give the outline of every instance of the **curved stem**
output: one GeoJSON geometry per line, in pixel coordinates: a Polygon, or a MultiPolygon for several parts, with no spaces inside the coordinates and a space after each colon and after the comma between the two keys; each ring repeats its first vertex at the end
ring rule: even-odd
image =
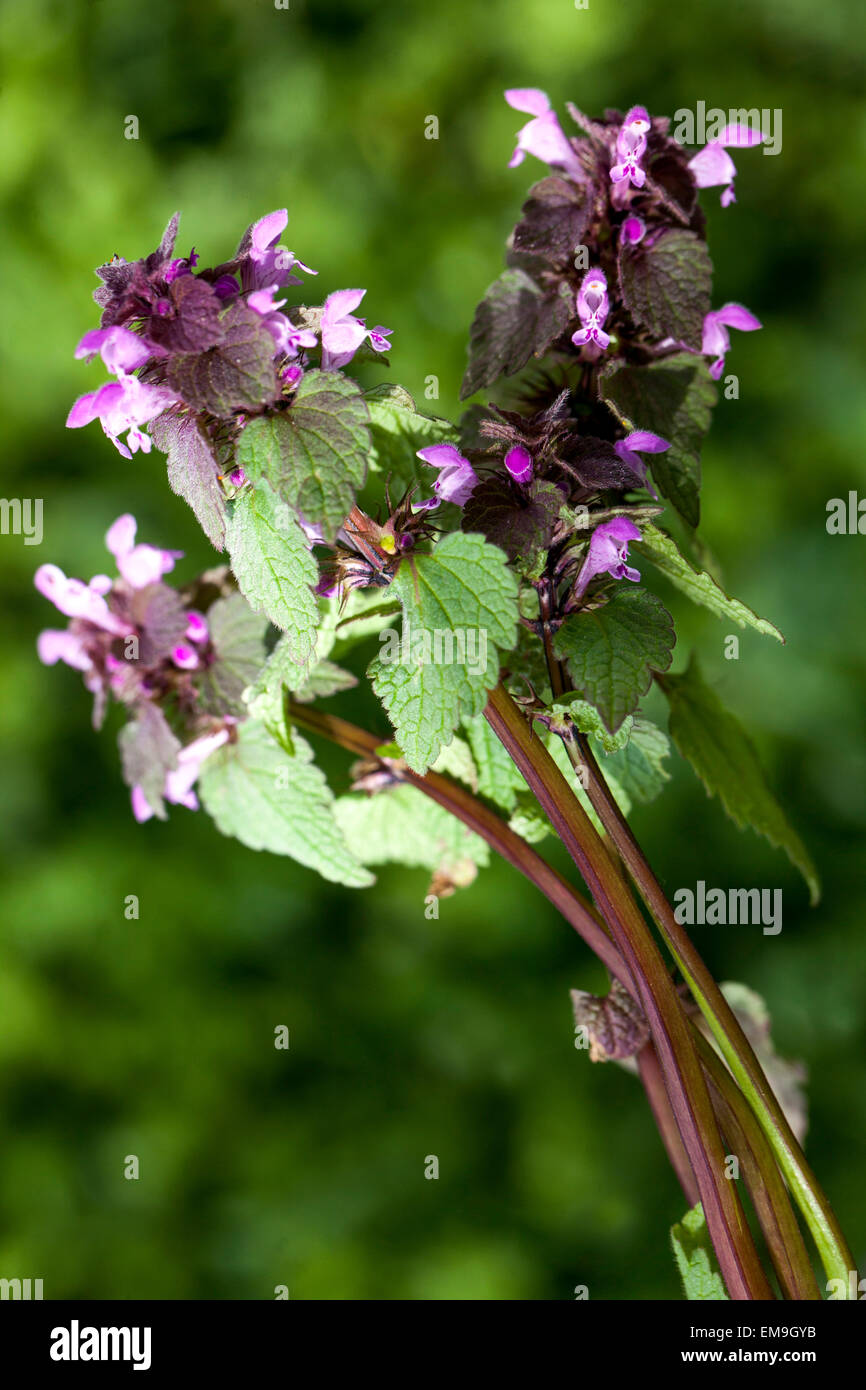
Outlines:
{"type": "Polygon", "coordinates": [[[587,791],[594,807],[657,924],[736,1081],[749,1102],[801,1210],[818,1248],[828,1279],[842,1279],[847,1291],[858,1281],[849,1281],[849,1272],[856,1268],[836,1217],[807,1160],[737,1018],[672,909],[605,780],[586,735],[577,734],[577,744],[582,764],[589,774],[587,791]]]}
{"type": "Polygon", "coordinates": [[[651,1031],[680,1133],[695,1175],[708,1226],[729,1293],[733,1299],[765,1299],[773,1297],[756,1252],[737,1194],[724,1176],[724,1154],[714,1112],[691,1033],[673,983],[648,928],[582,807],[543,744],[532,736],[530,727],[501,685],[491,693],[484,715],[520,770],[585,880],[633,977],[651,1031]]]}

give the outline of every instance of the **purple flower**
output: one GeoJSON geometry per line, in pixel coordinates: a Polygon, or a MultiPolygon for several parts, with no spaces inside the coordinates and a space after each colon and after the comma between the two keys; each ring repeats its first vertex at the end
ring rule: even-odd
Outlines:
{"type": "Polygon", "coordinates": [[[617,579],[626,579],[632,582],[640,582],[640,573],[627,565],[629,541],[641,539],[641,533],[634,523],[623,517],[618,517],[597,527],[592,534],[587,555],[576,581],[574,594],[575,598],[581,597],[592,578],[601,573],[607,573],[617,579]]]}
{"type": "Polygon", "coordinates": [[[247,304],[260,315],[273,338],[278,352],[286,357],[296,357],[301,348],[314,348],[317,344],[316,334],[311,331],[298,328],[283,314],[278,311],[287,300],[275,301],[274,296],[279,287],[274,284],[268,287],[251,292],[247,298],[247,304]]]}
{"type": "Polygon", "coordinates": [[[462,456],[453,444],[437,444],[417,451],[417,455],[424,462],[440,470],[433,487],[440,501],[451,502],[460,507],[464,505],[478,483],[478,479],[470,462],[462,456]]]}
{"type": "Polygon", "coordinates": [[[742,331],[753,331],[761,328],[762,324],[754,315],[743,306],[736,303],[728,303],[718,310],[709,312],[703,319],[702,354],[716,358],[709,368],[712,379],[718,380],[724,368],[725,356],[730,348],[730,338],[726,328],[732,327],[742,331]]]}
{"type": "Polygon", "coordinates": [[[137,525],[135,518],[130,514],[124,514],[115,521],[106,534],[105,540],[107,548],[115,558],[120,575],[133,590],[142,589],[160,581],[163,575],[174,569],[175,560],[182,557],[183,552],[163,550],[146,544],[135,544],[137,525]]]}
{"type": "Polygon", "coordinates": [[[78,398],[69,413],[66,423],[68,428],[80,428],[98,418],[106,434],[124,457],[129,458],[137,451],[150,452],[152,440],[140,427],[157,417],[178,398],[165,387],[144,382],[130,373],[154,356],[165,356],[164,351],[123,327],[115,326],[86,332],[75,350],[75,357],[90,359],[98,352],[107,367],[118,379],[78,398]],[[118,437],[124,431],[128,431],[125,445],[118,437]]]}
{"type": "Polygon", "coordinates": [[[142,366],[154,355],[164,355],[162,350],[151,344],[137,334],[121,326],[113,326],[108,328],[91,330],[82,337],[75,350],[75,358],[90,361],[98,353],[107,369],[114,375],[129,373],[142,366]]]}
{"type": "Polygon", "coordinates": [[[529,114],[534,117],[518,132],[517,145],[509,163],[510,168],[518,167],[527,153],[552,167],[561,169],[578,182],[586,182],[587,176],[573,147],[562,131],[557,117],[546,94],[538,89],[510,89],[505,92],[505,99],[512,108],[529,114]]]}
{"type": "Polygon", "coordinates": [[[749,125],[736,124],[725,126],[717,139],[711,141],[688,162],[698,188],[725,185],[720,200],[724,208],[736,201],[733,184],[736,168],[725,147],[748,147],[760,143],[766,138],[762,132],[753,130],[749,125]]]}
{"type": "Polygon", "coordinates": [[[647,134],[651,125],[649,115],[644,107],[636,106],[629,110],[617,135],[616,148],[617,162],[611,167],[610,174],[611,181],[616,184],[626,181],[638,189],[643,188],[646,181],[646,174],[640,162],[647,145],[647,134]]]}
{"type": "Polygon", "coordinates": [[[606,277],[600,269],[591,269],[584,277],[577,295],[577,311],[583,327],[572,335],[572,343],[578,347],[593,345],[596,350],[605,350],[610,342],[610,337],[602,328],[609,311],[609,303],[606,277]]]}
{"type": "Polygon", "coordinates": [[[643,239],[646,229],[645,224],[641,218],[633,214],[625,218],[620,229],[620,241],[626,245],[636,245],[643,239]]]}
{"type": "Polygon", "coordinates": [[[318,273],[303,263],[290,251],[278,244],[288,221],[288,214],[285,208],[264,216],[250,227],[242,240],[238,257],[242,260],[241,271],[244,290],[258,290],[273,285],[278,289],[290,284],[302,284],[301,280],[290,272],[296,267],[308,274],[318,273]]]}
{"type": "Polygon", "coordinates": [[[364,321],[353,316],[353,310],[357,308],[366,293],[364,289],[349,289],[334,292],[325,299],[321,320],[322,364],[323,369],[330,370],[341,368],[349,362],[365,340],[369,339],[372,347],[377,351],[384,351],[390,347],[386,336],[393,331],[379,326],[372,330],[368,330],[364,321]]]}
{"type": "Polygon", "coordinates": [[[515,446],[508,451],[504,460],[505,468],[516,482],[522,485],[526,485],[531,481],[533,474],[533,461],[531,456],[523,447],[515,446]]]}
{"type": "Polygon", "coordinates": [[[187,614],[187,624],[186,635],[189,641],[201,646],[209,641],[209,626],[204,615],[195,610],[189,610],[187,614]]]}
{"type": "Polygon", "coordinates": [[[615,443],[614,448],[622,461],[633,470],[643,484],[647,486],[654,496],[658,496],[647,478],[645,461],[639,457],[641,452],[656,453],[663,452],[670,448],[670,442],[651,432],[645,431],[633,431],[622,440],[615,443]]]}
{"type": "MultiPolygon", "coordinates": [[[[197,810],[199,806],[193,787],[199,776],[206,759],[227,742],[230,736],[228,727],[224,728],[215,733],[203,736],[195,740],[180,751],[177,756],[177,767],[166,774],[163,794],[166,801],[172,804],[182,805],[192,810],[197,810]]],[[[149,804],[141,787],[137,785],[132,788],[131,797],[133,815],[140,824],[150,819],[155,813],[149,804]]]]}
{"type": "MultiPolygon", "coordinates": [[[[35,588],[65,616],[85,620],[94,626],[115,636],[128,636],[134,629],[110,610],[104,595],[112,583],[106,576],[98,576],[89,585],[80,580],[68,578],[58,566],[44,563],[36,572],[34,579],[35,588]]],[[[46,650],[53,653],[48,659],[48,664],[53,664],[59,659],[68,660],[62,644],[48,641],[46,650]]],[[[81,669],[86,669],[77,662],[71,662],[81,669]]]]}

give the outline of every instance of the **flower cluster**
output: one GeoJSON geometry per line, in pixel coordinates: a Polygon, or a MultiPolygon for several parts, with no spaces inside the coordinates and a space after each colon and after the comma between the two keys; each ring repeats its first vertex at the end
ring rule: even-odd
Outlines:
{"type": "Polygon", "coordinates": [[[301,276],[317,273],[279,242],[289,220],[285,209],[268,214],[247,228],[232,261],[202,270],[194,249],[186,259],[174,256],[179,217],[172,218],[157,250],[134,263],[117,257],[96,271],[103,283],[93,295],[102,310],[101,327],[84,335],[75,355],[90,361],[97,353],[115,379],[80,397],[70,411],[66,425],[76,429],[97,419],[123,457],[152,448],[145,427],[165,414],[174,419],[192,413],[211,437],[225,420],[241,424],[248,414],[277,404],[295,390],[318,351],[322,369],[336,371],[346,366],[365,343],[375,354],[388,351],[390,330],[380,326],[370,329],[355,313],[366,291],[359,289],[335,291],[319,309],[289,307],[283,291],[303,283],[301,276]]]}
{"type": "MultiPolygon", "coordinates": [[[[86,687],[94,696],[93,725],[101,726],[109,698],[125,706],[133,719],[158,738],[160,730],[173,741],[161,711],[164,705],[176,709],[182,726],[198,733],[165,769],[164,799],[195,808],[193,787],[204,759],[229,738],[233,719],[214,720],[200,709],[199,682],[217,658],[206,615],[187,604],[179,593],[162,582],[182,553],[136,542],[136,519],[128,513],[116,519],[104,538],[118,570],[116,579],[101,573],[87,582],[66,576],[56,564],[42,564],[35,574],[35,587],[70,621],[66,627],[46,629],[37,638],[39,660],[50,666],[60,661],[81,672],[86,687]]],[[[137,819],[144,820],[157,813],[139,782],[131,781],[132,808],[137,819]]]]}

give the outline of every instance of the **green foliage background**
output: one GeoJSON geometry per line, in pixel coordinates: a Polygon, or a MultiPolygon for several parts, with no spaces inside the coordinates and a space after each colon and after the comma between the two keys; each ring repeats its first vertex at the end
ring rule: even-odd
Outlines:
{"type": "MultiPolygon", "coordinates": [[[[664,0],[496,0],[368,1],[152,0],[131,4],[9,0],[0,12],[4,80],[0,98],[3,494],[45,498],[44,546],[0,537],[5,592],[0,690],[3,903],[0,951],[0,1276],[44,1277],[46,1297],[269,1298],[284,1283],[294,1298],[568,1299],[582,1282],[594,1299],[678,1296],[666,1231],[684,1208],[635,1081],[573,1050],[568,987],[600,988],[603,976],[571,933],[508,867],[495,867],[426,921],[422,873],[386,870],[366,893],[337,892],[304,870],[220,839],[204,816],[176,809],[167,825],[134,825],[109,732],[89,730],[89,700],[74,673],[37,665],[34,638],[52,615],[30,586],[33,568],[48,559],[85,578],[105,567],[102,533],[122,510],[136,513],[144,540],[187,549],[178,574],[190,577],[213,558],[184,503],[167,491],[161,455],[124,462],[97,430],[64,431],[68,404],[100,376],[71,358],[78,336],[95,323],[93,265],[150,250],[176,206],[184,210],[180,243],[219,261],[254,217],[287,203],[290,247],[320,271],[323,288],[366,285],[368,320],[395,328],[392,375],[422,399],[425,377],[439,376],[441,413],[454,412],[472,308],[501,266],[503,242],[538,165],[506,169],[520,117],[501,100],[503,87],[536,85],[589,111],[641,101],[657,112],[707,105],[783,108],[783,154],[741,153],[734,209],[707,194],[718,303],[739,299],[764,320],[763,333],[736,336],[728,367],[740,375],[741,400],[721,403],[705,453],[705,532],[732,590],[783,627],[787,648],[741,632],[739,661],[724,660],[725,626],[678,603],[682,661],[692,641],[724,698],[745,717],[825,879],[825,901],[815,912],[784,857],[730,827],[681,763],[666,798],[634,819],[666,884],[784,888],[784,932],[774,939],[751,927],[694,928],[717,977],[744,979],[769,999],[780,1049],[809,1063],[812,1117],[809,1151],[861,1257],[866,1256],[864,1083],[863,854],[866,808],[864,537],[826,535],[826,500],[866,486],[863,440],[863,47],[857,0],[773,0],[672,6],[664,0]],[[141,920],[124,920],[123,898],[140,895],[141,920]],[[290,1052],[273,1049],[276,1025],[291,1028],[290,1052]],[[123,1179],[126,1154],[139,1155],[140,1181],[123,1179]],[[440,1157],[439,1182],[422,1177],[427,1154],[440,1157]],[[123,139],[126,115],[139,116],[140,140],[123,139]],[[426,116],[439,116],[439,140],[424,139],[426,116]]],[[[329,763],[345,787],[346,760],[329,763]]]]}

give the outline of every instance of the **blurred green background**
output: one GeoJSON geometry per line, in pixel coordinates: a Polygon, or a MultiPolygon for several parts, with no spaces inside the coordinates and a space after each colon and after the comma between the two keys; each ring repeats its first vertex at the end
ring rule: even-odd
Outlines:
{"type": "Polygon", "coordinates": [[[693,642],[724,698],[745,717],[825,879],[825,900],[814,912],[784,856],[728,825],[679,760],[667,796],[633,820],[666,884],[784,888],[784,932],[773,939],[754,927],[694,928],[716,977],[742,979],[767,996],[780,1050],[808,1062],[812,1119],[808,1150],[860,1257],[866,1261],[863,856],[866,821],[864,537],[826,535],[826,500],[865,487],[863,367],[864,53],[857,1],[771,0],[671,7],[665,0],[488,0],[484,1],[319,0],[114,3],[7,0],[0,12],[4,80],[0,98],[3,494],[45,498],[44,545],[0,536],[5,593],[0,691],[3,904],[0,954],[0,1276],[43,1277],[46,1297],[269,1298],[284,1283],[294,1298],[569,1299],[585,1283],[592,1299],[678,1297],[666,1230],[684,1209],[636,1081],[573,1050],[568,987],[603,988],[603,976],[579,941],[509,868],[496,866],[426,921],[423,872],[387,871],[363,894],[335,890],[301,868],[220,839],[204,816],[175,809],[168,824],[134,825],[118,769],[112,729],[89,729],[89,699],[72,671],[39,667],[33,642],[54,611],[32,591],[32,570],[48,559],[85,578],[105,567],[102,533],[122,510],[137,514],[142,539],[187,550],[177,574],[187,579],[214,559],[185,505],[168,491],[160,454],[123,461],[98,430],[64,431],[69,402],[102,376],[71,358],[78,336],[97,323],[92,268],[116,252],[132,259],[152,249],[175,207],[183,210],[180,251],[194,243],[208,265],[228,256],[250,220],[288,204],[287,244],[319,271],[322,289],[366,285],[368,320],[395,328],[391,374],[422,400],[425,377],[440,378],[439,413],[454,413],[472,308],[501,267],[504,241],[539,164],[506,169],[521,118],[503,103],[503,87],[536,85],[591,112],[641,101],[660,114],[696,104],[783,109],[783,153],[741,152],[736,206],[722,213],[714,190],[704,195],[717,274],[714,302],[741,300],[764,321],[763,333],[735,336],[727,368],[740,376],[740,401],[721,403],[705,453],[705,532],[732,590],[784,628],[786,648],[742,632],[739,661],[724,660],[726,625],[677,603],[682,657],[693,642]],[[140,895],[141,920],[124,920],[123,900],[140,895]],[[290,1051],[273,1049],[276,1025],[290,1027],[290,1051]],[[427,1154],[439,1156],[440,1180],[423,1179],[427,1154]],[[124,1180],[127,1154],[139,1156],[140,1180],[124,1180]],[[127,115],[139,117],[140,139],[123,138],[127,115]],[[439,140],[424,139],[426,116],[439,117],[439,140]]]}

